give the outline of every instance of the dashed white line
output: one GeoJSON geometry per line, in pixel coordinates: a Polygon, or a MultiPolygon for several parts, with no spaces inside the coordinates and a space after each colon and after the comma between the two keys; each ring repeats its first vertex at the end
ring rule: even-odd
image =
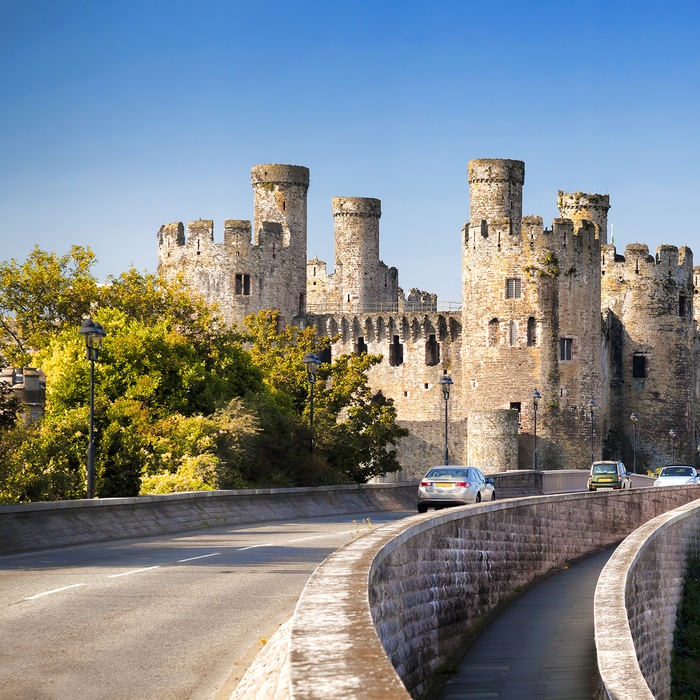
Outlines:
{"type": "Polygon", "coordinates": [[[112,578],[124,576],[142,572],[160,568],[159,564],[158,566],[155,566],[138,569],[120,573],[118,574],[110,575],[106,578],[112,578]]]}
{"type": "Polygon", "coordinates": [[[275,546],[274,543],[264,543],[266,544],[253,545],[241,548],[240,548],[236,551],[245,551],[250,549],[264,547],[275,546]]]}
{"type": "Polygon", "coordinates": [[[41,593],[26,597],[25,600],[32,600],[40,598],[47,595],[86,585],[87,584],[82,583],[78,583],[59,588],[50,590],[41,593]]]}
{"type": "Polygon", "coordinates": [[[212,553],[193,557],[184,559],[178,560],[178,563],[181,563],[195,560],[216,556],[221,554],[218,552],[216,553],[212,553]]]}

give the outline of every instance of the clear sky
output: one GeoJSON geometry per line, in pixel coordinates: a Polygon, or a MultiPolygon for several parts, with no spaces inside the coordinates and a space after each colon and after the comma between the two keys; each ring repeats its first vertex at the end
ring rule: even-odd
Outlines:
{"type": "Polygon", "coordinates": [[[361,196],[381,198],[380,253],[384,262],[399,269],[399,285],[438,293],[441,302],[460,299],[460,230],[469,217],[467,164],[470,159],[495,157],[525,160],[524,213],[541,215],[547,225],[556,215],[557,189],[611,194],[610,221],[619,253],[629,243],[689,245],[700,265],[700,228],[694,214],[700,200],[700,39],[700,3],[695,1],[537,0],[444,1],[376,0],[283,2],[271,0],[0,0],[0,259],[23,261],[34,245],[63,254],[74,244],[92,247],[99,261],[97,276],[117,275],[133,264],[138,270],[156,270],[156,233],[163,223],[213,218],[217,240],[221,240],[225,218],[252,219],[251,166],[264,163],[287,163],[310,167],[308,255],[333,263],[332,196],[361,196]]]}

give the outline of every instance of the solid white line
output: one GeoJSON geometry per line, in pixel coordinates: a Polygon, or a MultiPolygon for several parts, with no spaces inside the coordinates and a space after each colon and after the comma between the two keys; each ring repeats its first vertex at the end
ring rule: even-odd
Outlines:
{"type": "Polygon", "coordinates": [[[221,554],[217,552],[218,553],[212,553],[184,559],[180,560],[178,560],[178,563],[181,563],[195,560],[216,556],[221,554]]]}
{"type": "Polygon", "coordinates": [[[48,595],[69,589],[86,585],[86,584],[82,583],[78,583],[67,586],[51,590],[31,596],[25,598],[25,600],[33,600],[48,595]]]}
{"type": "Polygon", "coordinates": [[[125,572],[108,576],[107,578],[112,578],[124,576],[155,569],[160,568],[160,566],[153,566],[144,568],[125,572]]]}

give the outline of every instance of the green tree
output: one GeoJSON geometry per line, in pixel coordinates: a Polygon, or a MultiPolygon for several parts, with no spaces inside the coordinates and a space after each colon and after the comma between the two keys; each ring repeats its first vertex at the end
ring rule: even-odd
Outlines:
{"type": "MultiPolygon", "coordinates": [[[[394,447],[400,438],[409,432],[396,423],[396,411],[392,401],[379,394],[373,396],[366,373],[383,359],[380,355],[341,355],[332,362],[320,364],[314,392],[316,451],[319,461],[314,471],[304,476],[309,479],[363,483],[373,477],[400,470],[394,447]]],[[[321,353],[330,346],[332,339],[325,337],[317,338],[315,328],[298,329],[292,326],[278,331],[278,312],[264,311],[245,319],[252,345],[251,352],[253,361],[262,369],[264,380],[272,390],[289,396],[290,406],[306,433],[308,446],[309,386],[303,361],[306,352],[321,353]]]]}
{"type": "Polygon", "coordinates": [[[53,335],[65,324],[79,327],[84,316],[90,312],[91,305],[97,298],[97,281],[91,271],[95,261],[93,253],[88,249],[73,245],[70,252],[62,256],[44,251],[37,246],[30,254],[26,262],[20,265],[14,259],[8,262],[0,262],[0,327],[4,341],[3,352],[5,363],[18,367],[29,366],[34,350],[44,347],[53,335]]]}

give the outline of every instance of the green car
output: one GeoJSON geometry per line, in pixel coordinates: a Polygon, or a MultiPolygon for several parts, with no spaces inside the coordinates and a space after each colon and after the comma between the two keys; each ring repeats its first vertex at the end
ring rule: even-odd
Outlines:
{"type": "Polygon", "coordinates": [[[615,490],[628,489],[632,487],[631,478],[624,465],[621,461],[600,461],[592,464],[587,486],[589,491],[608,490],[615,490]]]}

